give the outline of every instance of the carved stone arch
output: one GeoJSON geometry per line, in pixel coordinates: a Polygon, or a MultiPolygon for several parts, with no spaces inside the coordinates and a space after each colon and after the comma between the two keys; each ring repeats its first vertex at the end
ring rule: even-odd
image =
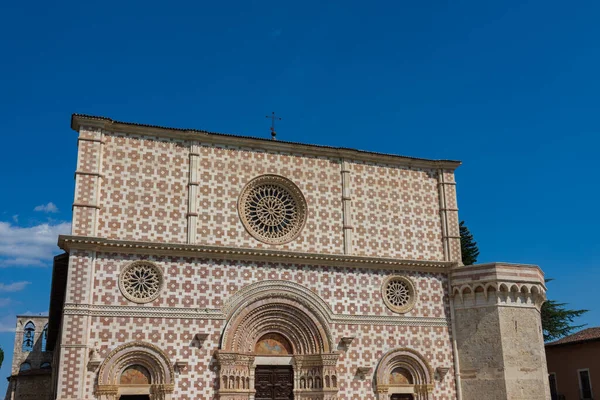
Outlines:
{"type": "Polygon", "coordinates": [[[460,289],[458,287],[454,287],[456,288],[453,288],[453,294],[452,292],[453,296],[454,296],[458,295],[462,297],[460,289]]]}
{"type": "Polygon", "coordinates": [[[281,281],[262,281],[245,287],[225,302],[223,309],[228,318],[221,339],[220,350],[215,354],[219,368],[219,382],[226,382],[223,377],[235,373],[248,380],[245,388],[233,389],[222,384],[219,390],[219,399],[224,400],[252,399],[254,394],[255,365],[274,365],[274,358],[283,357],[284,365],[291,365],[293,370],[293,385],[294,399],[336,399],[338,387],[323,387],[322,383],[326,376],[337,382],[336,364],[340,353],[336,353],[330,328],[332,313],[327,304],[317,295],[308,289],[293,282],[281,281]],[[269,354],[259,350],[263,347],[256,344],[266,337],[285,344],[289,348],[279,354],[269,354]]]}
{"type": "Polygon", "coordinates": [[[292,346],[294,354],[309,354],[330,353],[333,348],[331,335],[327,326],[309,309],[303,304],[284,297],[272,297],[267,303],[261,300],[250,303],[233,314],[224,333],[222,341],[222,350],[239,353],[250,353],[254,351],[254,347],[259,338],[269,333],[277,333],[287,338],[292,346]]]}
{"type": "Polygon", "coordinates": [[[170,400],[174,387],[174,369],[167,355],[159,348],[152,344],[140,341],[135,341],[116,347],[104,360],[99,370],[97,382],[96,393],[101,400],[113,400],[124,394],[149,394],[152,400],[170,400]],[[121,375],[130,366],[141,366],[150,374],[150,385],[135,385],[134,389],[120,383],[121,375]]]}
{"type": "Polygon", "coordinates": [[[485,285],[485,289],[486,293],[488,293],[493,292],[498,290],[497,287],[498,286],[494,283],[488,283],[485,285]]]}
{"type": "Polygon", "coordinates": [[[472,292],[472,287],[470,285],[464,284],[466,285],[461,286],[461,295],[463,296],[467,294],[471,294],[472,292]]]}
{"type": "Polygon", "coordinates": [[[419,353],[411,349],[405,348],[397,348],[389,351],[383,356],[378,365],[376,376],[376,389],[379,400],[386,400],[390,399],[391,395],[397,393],[410,393],[414,395],[415,400],[428,400],[433,399],[432,393],[434,385],[434,374],[433,370],[425,358],[419,353]],[[409,376],[406,383],[401,383],[393,382],[390,378],[393,372],[398,370],[405,371],[409,376]]]}
{"type": "MultiPolygon", "coordinates": [[[[274,331],[287,337],[293,345],[295,354],[311,354],[310,346],[302,345],[302,337],[292,338],[293,334],[283,327],[293,321],[297,321],[298,317],[306,317],[306,321],[298,321],[301,325],[297,326],[293,325],[288,327],[301,328],[305,338],[308,331],[319,332],[318,338],[321,343],[313,347],[316,352],[333,352],[334,346],[330,326],[333,314],[328,305],[317,295],[306,287],[292,282],[275,280],[257,282],[246,286],[224,303],[223,311],[228,317],[228,321],[222,336],[221,349],[227,351],[245,351],[240,349],[241,343],[234,343],[232,337],[239,336],[235,331],[240,328],[240,323],[252,324],[252,321],[259,322],[263,325],[260,331],[266,334],[267,327],[274,329],[278,327],[284,330],[274,331]],[[280,326],[271,317],[283,311],[286,317],[290,316],[292,318],[283,318],[284,324],[280,326]],[[293,316],[286,313],[292,311],[293,316]],[[266,321],[275,322],[270,324],[266,321]]],[[[258,339],[256,332],[252,339],[258,339]]],[[[246,347],[250,346],[250,342],[246,342],[246,347]]],[[[259,329],[258,325],[254,328],[259,329]]]]}
{"type": "Polygon", "coordinates": [[[483,284],[476,284],[475,286],[474,284],[473,291],[475,293],[483,293],[485,290],[485,288],[483,284]]]}

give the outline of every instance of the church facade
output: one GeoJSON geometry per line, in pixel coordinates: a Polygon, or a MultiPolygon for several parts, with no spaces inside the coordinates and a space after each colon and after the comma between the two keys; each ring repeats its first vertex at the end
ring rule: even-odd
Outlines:
{"type": "Polygon", "coordinates": [[[463,267],[461,261],[458,211],[454,173],[460,162],[421,159],[345,149],[119,122],[102,117],[73,115],[72,128],[79,133],[72,232],[58,239],[66,254],[55,259],[48,339],[54,353],[52,398],[63,400],[88,399],[114,400],[121,399],[183,400],[187,399],[256,400],[287,399],[416,399],[549,399],[549,394],[539,310],[546,296],[543,275],[537,266],[497,263],[463,267]]]}

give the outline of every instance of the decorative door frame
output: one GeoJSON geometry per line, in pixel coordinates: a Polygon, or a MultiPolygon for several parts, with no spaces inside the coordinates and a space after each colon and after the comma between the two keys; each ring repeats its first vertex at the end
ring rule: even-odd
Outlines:
{"type": "Polygon", "coordinates": [[[254,400],[254,377],[256,361],[255,345],[260,338],[267,334],[277,334],[285,338],[291,346],[290,364],[294,372],[294,399],[299,400],[305,399],[318,400],[336,400],[338,391],[336,366],[339,354],[334,348],[328,316],[330,312],[325,302],[314,293],[300,285],[282,281],[263,281],[246,287],[231,298],[224,306],[228,319],[221,341],[221,349],[214,354],[219,368],[219,386],[218,395],[220,400],[254,400]]]}
{"type": "Polygon", "coordinates": [[[376,382],[376,386],[377,400],[389,400],[393,394],[400,394],[404,393],[413,395],[414,400],[433,400],[434,378],[434,374],[433,370],[427,361],[421,354],[414,350],[407,348],[397,348],[389,351],[383,356],[377,367],[376,382]],[[397,384],[390,381],[392,371],[397,368],[401,368],[408,372],[411,376],[412,380],[411,384],[397,384]]]}
{"type": "Polygon", "coordinates": [[[152,344],[140,341],[135,341],[116,347],[104,360],[99,371],[95,393],[99,400],[117,400],[122,394],[130,395],[134,394],[149,395],[150,400],[171,400],[174,389],[174,370],[166,354],[159,348],[152,344]],[[127,368],[134,365],[139,365],[145,368],[150,374],[150,385],[120,385],[121,373],[127,368]]]}

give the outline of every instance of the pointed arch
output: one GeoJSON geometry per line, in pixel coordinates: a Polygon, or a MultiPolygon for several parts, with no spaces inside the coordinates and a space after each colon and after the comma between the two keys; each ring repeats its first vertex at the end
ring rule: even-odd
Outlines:
{"type": "Polygon", "coordinates": [[[22,352],[29,352],[33,351],[34,346],[35,332],[35,325],[32,321],[28,321],[25,325],[23,331],[22,352]]]}

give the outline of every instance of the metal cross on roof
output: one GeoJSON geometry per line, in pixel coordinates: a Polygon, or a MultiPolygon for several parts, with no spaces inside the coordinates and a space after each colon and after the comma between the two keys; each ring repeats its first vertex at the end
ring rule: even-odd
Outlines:
{"type": "Polygon", "coordinates": [[[270,127],[271,132],[272,140],[276,140],[275,121],[276,120],[281,120],[282,118],[276,116],[274,111],[271,116],[266,116],[266,118],[270,118],[272,120],[271,129],[270,127]]]}

